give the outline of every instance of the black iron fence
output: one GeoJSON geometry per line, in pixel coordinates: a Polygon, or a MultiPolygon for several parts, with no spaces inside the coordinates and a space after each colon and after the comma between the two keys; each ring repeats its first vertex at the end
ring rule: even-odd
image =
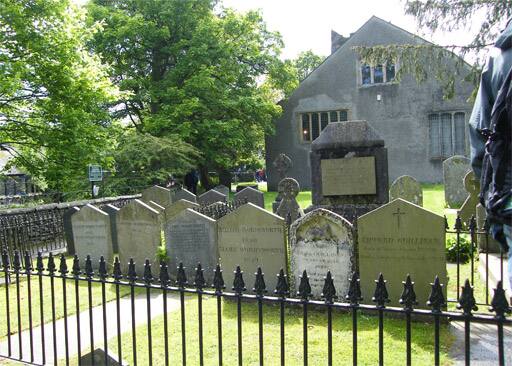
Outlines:
{"type": "MultiPolygon", "coordinates": [[[[323,345],[327,365],[340,364],[333,356],[336,346],[333,342],[333,319],[340,316],[340,312],[347,312],[350,319],[352,364],[356,365],[362,354],[368,351],[368,345],[358,337],[358,325],[363,315],[374,314],[378,323],[378,364],[383,365],[386,350],[384,330],[389,318],[398,316],[405,331],[403,359],[396,363],[412,365],[415,355],[412,348],[413,321],[417,317],[428,321],[433,330],[433,364],[440,365],[441,331],[443,320],[463,322],[464,326],[464,348],[466,365],[471,361],[470,327],[475,323],[486,323],[495,326],[498,364],[505,365],[504,326],[512,323],[506,316],[510,309],[501,282],[497,284],[488,314],[476,314],[477,307],[470,281],[466,280],[458,299],[458,311],[446,311],[442,286],[437,277],[433,280],[427,305],[431,310],[416,309],[417,302],[412,279],[406,275],[400,300],[401,307],[388,307],[389,298],[383,274],[377,279],[374,294],[362,294],[357,273],[352,274],[348,293],[345,298],[338,298],[331,273],[327,272],[323,286],[322,301],[312,299],[308,275],[304,270],[297,293],[291,294],[289,284],[283,270],[277,275],[278,281],[275,289],[266,289],[263,271],[259,267],[251,281],[254,294],[246,294],[248,277],[237,266],[232,284],[225,284],[220,266],[215,269],[212,283],[206,283],[203,269],[198,263],[193,279],[187,279],[183,265],[178,266],[176,280],[171,281],[166,263],[162,263],[157,274],[147,260],[139,273],[132,259],[125,274],[117,258],[114,262],[111,273],[102,257],[95,272],[89,256],[82,267],[76,255],[69,265],[63,254],[58,261],[52,254],[45,260],[40,252],[34,263],[28,251],[22,258],[16,251],[12,264],[6,252],[2,257],[3,289],[5,296],[0,296],[0,307],[5,308],[4,321],[5,327],[0,335],[0,355],[33,364],[81,364],[81,356],[99,347],[117,354],[117,360],[128,359],[130,365],[137,365],[142,353],[150,365],[169,365],[169,354],[181,353],[181,364],[187,363],[187,339],[196,341],[199,364],[204,365],[205,351],[212,353],[211,347],[205,350],[205,341],[213,336],[217,363],[221,365],[225,363],[223,343],[226,334],[223,328],[223,307],[227,305],[226,299],[236,306],[236,337],[237,364],[242,365],[244,354],[243,328],[246,324],[242,311],[242,304],[257,309],[258,336],[251,343],[257,344],[258,364],[263,365],[265,352],[264,336],[266,317],[264,304],[276,304],[279,315],[279,334],[274,334],[278,351],[273,364],[287,365],[286,348],[291,347],[302,353],[303,364],[308,366],[310,349],[308,320],[313,311],[325,316],[323,345]],[[153,317],[155,293],[162,294],[162,302],[164,349],[162,359],[153,356],[153,317]],[[302,324],[301,346],[286,343],[287,332],[285,319],[291,307],[302,309],[297,317],[302,324]],[[176,294],[179,299],[179,321],[168,322],[168,294],[176,294]],[[101,317],[93,319],[93,293],[96,286],[101,290],[100,299],[101,317]],[[212,299],[216,304],[216,314],[203,318],[203,301],[212,299]],[[187,318],[185,300],[197,303],[197,319],[187,318]],[[145,332],[137,333],[136,316],[142,311],[146,311],[145,332]],[[62,302],[63,330],[57,332],[56,300],[62,302]],[[88,290],[85,303],[87,319],[80,315],[81,291],[82,284],[88,290]],[[129,312],[124,314],[120,309],[121,293],[125,291],[130,299],[129,312]],[[181,348],[169,343],[169,332],[177,329],[181,337],[181,348]],[[107,309],[107,286],[115,290],[113,311],[107,309]],[[116,329],[114,333],[107,334],[107,319],[115,319],[116,329]],[[204,333],[204,323],[216,323],[215,332],[204,333]],[[146,306],[136,308],[136,295],[145,297],[146,306]],[[130,323],[130,331],[122,336],[123,323],[130,323]],[[34,320],[37,313],[39,324],[50,323],[52,327],[36,326],[34,320]],[[125,338],[130,336],[129,347],[123,347],[121,338],[125,338]],[[361,304],[363,297],[370,298],[374,305],[361,304]],[[146,338],[147,348],[141,346],[141,334],[146,338]],[[60,281],[62,285],[60,295],[55,287],[60,281]],[[42,284],[48,278],[50,282],[49,289],[42,284]],[[76,344],[76,355],[72,350],[71,344],[76,344]],[[109,339],[112,335],[116,341],[109,344],[109,339]],[[73,309],[76,313],[68,317],[73,309]],[[225,291],[226,286],[233,291],[225,291]]],[[[109,365],[110,356],[105,352],[104,359],[90,361],[86,364],[109,365]]]]}
{"type": "Polygon", "coordinates": [[[107,204],[111,204],[116,206],[121,207],[131,200],[140,197],[140,195],[133,196],[125,196],[82,201],[70,202],[58,204],[52,204],[44,205],[32,208],[23,208],[0,211],[0,250],[8,253],[11,259],[15,250],[22,252],[28,251],[33,255],[40,251],[47,252],[65,250],[66,244],[64,233],[64,227],[63,216],[66,210],[75,206],[81,207],[89,203],[100,207],[107,204]]]}

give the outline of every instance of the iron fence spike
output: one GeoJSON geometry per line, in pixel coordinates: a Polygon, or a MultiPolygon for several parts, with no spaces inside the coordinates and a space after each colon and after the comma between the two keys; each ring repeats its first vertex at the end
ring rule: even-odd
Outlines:
{"type": "Polygon", "coordinates": [[[346,300],[348,300],[351,305],[355,306],[359,305],[359,301],[363,299],[361,295],[361,293],[360,280],[357,272],[353,272],[352,276],[350,280],[349,288],[348,293],[346,296],[346,300]]]}
{"type": "Polygon", "coordinates": [[[65,255],[63,254],[62,253],[60,257],[59,272],[63,275],[64,275],[68,273],[68,267],[66,261],[65,255]]]}
{"type": "Polygon", "coordinates": [[[382,273],[380,273],[379,276],[378,280],[375,280],[376,286],[376,288],[374,294],[372,298],[372,301],[376,303],[378,307],[383,308],[385,307],[385,304],[390,302],[389,295],[386,286],[386,282],[387,282],[384,278],[382,273]]]}
{"type": "Polygon", "coordinates": [[[400,298],[399,303],[403,305],[404,310],[408,311],[412,311],[414,306],[418,304],[416,300],[416,295],[414,289],[414,281],[413,283],[409,274],[408,274],[406,278],[406,281],[402,281],[404,288],[400,298]]]}
{"type": "Polygon", "coordinates": [[[507,300],[503,286],[502,281],[498,281],[497,286],[494,290],[494,293],[489,310],[496,313],[496,319],[504,319],[506,313],[509,314],[512,310],[507,300]]]}
{"type": "Polygon", "coordinates": [[[206,283],[205,279],[204,278],[204,271],[200,263],[198,263],[196,268],[195,270],[194,285],[198,290],[202,290],[204,287],[206,283]]]}
{"type": "Polygon", "coordinates": [[[177,275],[176,282],[179,288],[184,288],[188,283],[186,275],[185,268],[182,262],[180,262],[177,269],[177,275]]]}
{"type": "Polygon", "coordinates": [[[255,283],[253,289],[253,290],[258,296],[262,296],[267,292],[266,287],[266,285],[264,279],[264,275],[262,271],[261,267],[257,267],[257,271],[255,274],[255,283]]]}
{"type": "Polygon", "coordinates": [[[277,276],[277,283],[276,288],[274,292],[277,295],[284,298],[285,297],[289,294],[289,287],[285,273],[283,268],[281,268],[278,275],[277,276]]]}
{"type": "Polygon", "coordinates": [[[220,264],[217,264],[217,265],[214,271],[213,286],[217,293],[221,293],[224,288],[225,290],[225,285],[220,264]]]}
{"type": "Polygon", "coordinates": [[[237,294],[241,294],[246,290],[245,283],[243,279],[243,270],[242,272],[240,266],[237,266],[234,275],[233,287],[232,288],[235,292],[237,294]]]}
{"type": "Polygon", "coordinates": [[[446,303],[445,298],[443,292],[443,286],[440,282],[439,277],[436,275],[434,282],[435,283],[431,283],[431,291],[426,305],[432,307],[432,312],[436,313],[440,313],[442,308],[446,303]]]}
{"type": "Polygon", "coordinates": [[[474,295],[474,290],[470,283],[469,279],[466,279],[464,286],[462,287],[462,291],[457,305],[457,309],[462,309],[465,316],[472,316],[472,311],[476,311],[478,309],[474,295]]]}
{"type": "Polygon", "coordinates": [[[296,295],[300,296],[302,300],[307,301],[311,295],[312,291],[310,284],[308,275],[306,270],[304,270],[302,275],[300,278],[300,282],[298,291],[296,295]]]}
{"type": "Polygon", "coordinates": [[[151,270],[151,264],[148,258],[145,261],[144,268],[143,279],[146,284],[150,284],[152,282],[153,278],[153,276],[151,270]]]}
{"type": "Polygon", "coordinates": [[[324,279],[324,283],[323,290],[321,296],[325,301],[326,303],[331,304],[332,304],[337,297],[332,275],[330,271],[328,271],[326,276],[324,279]]]}

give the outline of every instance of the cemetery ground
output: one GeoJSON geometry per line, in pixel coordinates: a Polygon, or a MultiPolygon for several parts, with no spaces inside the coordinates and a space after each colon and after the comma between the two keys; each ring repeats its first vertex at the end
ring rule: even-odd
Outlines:
{"type": "MultiPolygon", "coordinates": [[[[359,355],[361,364],[376,364],[378,359],[378,337],[377,316],[361,315],[358,320],[360,347],[359,355]]],[[[286,359],[291,364],[302,363],[302,310],[298,308],[286,308],[286,359]]],[[[309,319],[309,358],[312,364],[324,363],[326,355],[326,319],[325,312],[311,309],[309,319]]],[[[243,303],[243,314],[244,364],[258,363],[258,346],[256,341],[258,334],[258,317],[256,304],[243,303]]],[[[385,329],[386,364],[403,363],[405,348],[405,330],[403,320],[386,318],[385,329]]],[[[350,314],[335,312],[333,329],[334,359],[349,363],[352,355],[350,314]]],[[[203,313],[205,344],[205,364],[217,363],[217,343],[216,303],[214,298],[203,297],[203,313]]],[[[20,318],[23,330],[29,329],[29,316],[31,316],[33,328],[41,324],[40,310],[39,276],[31,276],[32,314],[28,314],[28,284],[26,279],[19,279],[19,289],[21,304],[20,318]]],[[[266,362],[271,365],[279,356],[279,308],[271,305],[264,305],[264,342],[266,362]]],[[[224,356],[226,364],[233,364],[237,358],[236,329],[236,305],[230,301],[223,301],[223,332],[224,356]]],[[[416,321],[413,325],[413,348],[414,362],[420,364],[431,364],[433,359],[433,327],[416,321]]],[[[197,328],[197,304],[193,294],[186,299],[187,339],[187,361],[196,364],[198,359],[197,328]]],[[[452,227],[455,216],[454,211],[445,209],[443,185],[425,185],[423,189],[424,197],[424,207],[439,214],[446,214],[452,227]]],[[[169,330],[169,342],[172,346],[171,364],[181,363],[180,311],[168,312],[169,330]]],[[[164,359],[163,315],[157,315],[152,321],[153,359],[164,359]]],[[[43,294],[43,316],[45,324],[52,320],[51,305],[51,287],[50,278],[42,276],[43,294]]],[[[443,364],[450,364],[449,350],[454,341],[454,336],[450,333],[447,325],[443,325],[441,334],[442,340],[441,359],[443,364]]],[[[136,333],[138,342],[141,346],[137,354],[138,362],[147,363],[147,326],[139,325],[136,333]]],[[[53,294],[56,307],[55,320],[64,317],[62,280],[55,278],[53,294]]],[[[69,278],[66,282],[67,302],[67,314],[72,320],[77,311],[75,300],[75,281],[69,278]]],[[[15,287],[11,286],[9,294],[10,303],[11,335],[18,332],[18,313],[15,287]]],[[[448,264],[448,298],[456,298],[457,290],[456,275],[458,267],[454,264],[448,264]]],[[[478,262],[474,267],[475,296],[478,302],[485,300],[484,286],[477,272],[478,262]]],[[[79,282],[80,297],[79,312],[88,310],[87,283],[79,282]]],[[[92,283],[92,307],[101,305],[101,283],[92,283]]],[[[122,336],[123,354],[131,355],[131,335],[126,333],[122,336]]],[[[304,208],[311,203],[311,192],[305,191],[298,195],[299,204],[304,208]]],[[[461,284],[465,278],[471,278],[471,264],[460,265],[461,284]]],[[[116,299],[115,286],[107,284],[105,294],[107,303],[116,299]]],[[[7,322],[0,322],[0,343],[6,342],[7,322]]],[[[276,192],[265,192],[266,208],[271,210],[271,204],[275,197],[276,192]]],[[[117,350],[117,341],[112,337],[109,348],[114,354],[117,350]]],[[[128,295],[130,289],[121,285],[120,297],[128,295]]],[[[0,302],[0,314],[7,314],[6,302],[0,302]]],[[[72,257],[67,257],[68,270],[72,268],[72,257]]],[[[455,304],[450,302],[448,309],[453,311],[455,304]]],[[[6,286],[2,285],[0,290],[4,296],[6,286]]],[[[143,296],[144,289],[138,289],[137,294],[143,296]]],[[[373,294],[363,294],[368,298],[373,294]]],[[[0,283],[4,280],[1,274],[0,283]]]]}

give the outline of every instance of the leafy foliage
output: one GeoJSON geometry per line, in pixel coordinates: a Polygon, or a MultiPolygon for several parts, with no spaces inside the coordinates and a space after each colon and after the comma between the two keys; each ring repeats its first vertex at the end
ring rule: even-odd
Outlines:
{"type": "Polygon", "coordinates": [[[477,248],[472,248],[471,241],[464,236],[460,236],[459,245],[457,249],[457,242],[455,237],[451,237],[447,238],[446,243],[446,251],[447,261],[453,263],[457,263],[457,252],[459,252],[459,260],[461,264],[467,263],[471,258],[471,250],[473,249],[473,255],[476,251],[477,248]]]}
{"type": "Polygon", "coordinates": [[[96,29],[85,27],[84,13],[68,0],[4,0],[0,8],[0,111],[0,146],[10,152],[15,158],[12,163],[43,181],[53,190],[72,190],[86,184],[87,163],[100,163],[108,167],[112,161],[104,153],[109,145],[111,124],[107,106],[117,92],[110,82],[105,68],[97,57],[88,52],[84,46],[96,29]]]}
{"type": "Polygon", "coordinates": [[[294,67],[296,68],[299,81],[303,80],[315,69],[324,61],[325,57],[317,55],[311,50],[306,50],[308,51],[301,52],[293,62],[294,67]]]}

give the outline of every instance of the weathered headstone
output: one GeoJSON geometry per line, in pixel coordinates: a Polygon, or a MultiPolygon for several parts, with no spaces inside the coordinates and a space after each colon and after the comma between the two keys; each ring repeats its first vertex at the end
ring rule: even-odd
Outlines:
{"type": "MultiPolygon", "coordinates": [[[[105,350],[97,348],[92,353],[90,352],[80,357],[80,364],[83,366],[101,365],[105,365],[105,350]]],[[[108,365],[112,366],[116,366],[127,365],[127,363],[123,362],[119,362],[117,358],[113,355],[109,353],[106,354],[108,365]]]]}
{"type": "Polygon", "coordinates": [[[200,206],[198,204],[184,199],[179,199],[181,200],[176,201],[169,205],[165,208],[165,220],[167,221],[173,219],[175,216],[188,208],[195,209],[193,208],[197,208],[200,206]]]}
{"type": "Polygon", "coordinates": [[[389,200],[391,201],[396,199],[401,198],[407,201],[415,204],[419,206],[423,206],[423,195],[421,186],[419,182],[414,178],[410,176],[404,175],[399,177],[393,182],[389,191],[389,200]]]}
{"type": "Polygon", "coordinates": [[[205,205],[217,202],[227,202],[227,196],[213,189],[204,193],[199,196],[197,202],[201,205],[205,205]]]}
{"type": "Polygon", "coordinates": [[[419,307],[425,308],[434,278],[438,275],[441,283],[445,285],[444,290],[446,295],[447,276],[446,269],[445,238],[445,223],[443,217],[401,199],[396,200],[360,217],[357,222],[358,232],[358,250],[361,285],[363,296],[367,302],[371,304],[371,297],[375,290],[375,281],[382,272],[387,282],[387,287],[392,306],[399,306],[399,299],[403,290],[402,282],[409,273],[413,281],[419,307]]]}
{"type": "Polygon", "coordinates": [[[171,191],[166,188],[158,186],[152,186],[142,191],[142,196],[141,200],[146,203],[148,203],[151,201],[155,202],[160,205],[165,207],[171,200],[171,191]]]}
{"type": "Polygon", "coordinates": [[[355,267],[353,229],[352,225],[342,217],[330,211],[323,209],[316,209],[294,222],[290,228],[290,257],[292,282],[297,292],[300,282],[300,277],[305,269],[308,274],[313,296],[319,299],[323,289],[325,274],[330,270],[334,278],[334,283],[339,299],[343,299],[348,292],[350,278],[355,267]]]}
{"type": "Polygon", "coordinates": [[[321,132],[319,137],[312,142],[310,155],[312,183],[312,207],[308,208],[308,212],[315,208],[326,208],[339,214],[351,222],[358,216],[370,211],[389,201],[387,150],[384,146],[384,141],[370,125],[367,121],[348,121],[331,123],[321,132]]]}
{"type": "Polygon", "coordinates": [[[161,214],[163,214],[165,211],[165,207],[161,205],[156,202],[151,200],[152,201],[146,202],[150,207],[151,207],[157,211],[161,214]]]}
{"type": "Polygon", "coordinates": [[[213,189],[223,194],[228,197],[229,197],[230,189],[227,187],[223,185],[219,185],[213,188],[213,189]]]}
{"type": "Polygon", "coordinates": [[[111,264],[113,257],[113,251],[110,218],[107,213],[89,204],[83,207],[71,217],[76,254],[81,258],[85,259],[87,255],[91,255],[91,260],[94,268],[98,268],[98,264],[101,256],[103,256],[106,262],[111,264]]]}
{"type": "Polygon", "coordinates": [[[189,208],[187,208],[179,213],[166,223],[165,229],[165,233],[167,253],[170,263],[169,270],[172,279],[176,279],[177,267],[181,261],[185,268],[187,278],[193,281],[196,265],[200,262],[204,271],[204,277],[207,283],[211,284],[213,280],[213,272],[218,261],[217,232],[216,221],[189,208]]]}
{"type": "Polygon", "coordinates": [[[276,212],[277,215],[282,217],[286,220],[290,219],[292,223],[300,217],[304,215],[303,211],[300,207],[296,199],[297,196],[300,190],[299,183],[295,179],[291,178],[285,178],[279,182],[278,187],[278,191],[282,199],[276,212]]]}
{"type": "Polygon", "coordinates": [[[239,201],[246,200],[246,202],[250,202],[254,204],[259,207],[264,208],[264,194],[258,190],[250,187],[247,187],[242,190],[238,192],[234,195],[234,199],[235,201],[239,201]]]}
{"type": "MultiPolygon", "coordinates": [[[[488,235],[484,234],[477,234],[478,247],[481,252],[496,253],[500,253],[501,247],[499,243],[494,239],[490,233],[488,235]]],[[[485,208],[479,202],[476,207],[476,214],[477,226],[479,231],[483,231],[485,226],[486,217],[487,217],[485,208]]]]}
{"type": "Polygon", "coordinates": [[[197,199],[196,195],[193,193],[184,188],[181,188],[174,191],[172,202],[175,202],[181,200],[181,199],[196,203],[197,199]]]}
{"type": "Polygon", "coordinates": [[[276,276],[281,268],[287,270],[287,254],[285,242],[285,222],[282,218],[250,203],[248,203],[218,220],[218,239],[219,255],[222,263],[224,279],[227,287],[231,287],[233,282],[233,271],[238,264],[245,273],[244,277],[248,288],[252,288],[254,278],[253,274],[260,265],[265,275],[265,281],[268,292],[272,293],[276,286],[277,282],[276,276]]]}
{"type": "MultiPolygon", "coordinates": [[[[280,153],[274,161],[273,165],[279,175],[279,181],[281,181],[287,177],[287,173],[289,169],[293,166],[292,160],[284,153],[280,153]]],[[[282,199],[281,195],[278,191],[278,194],[275,199],[275,200],[272,204],[272,208],[274,213],[276,212],[282,199]]]]}
{"type": "Polygon", "coordinates": [[[465,175],[464,180],[464,187],[468,194],[468,196],[458,211],[458,215],[459,215],[466,228],[472,216],[476,218],[476,207],[479,202],[479,197],[478,197],[480,189],[479,183],[475,176],[474,172],[470,171],[465,175]]]}
{"type": "Polygon", "coordinates": [[[132,257],[136,263],[138,272],[142,273],[145,260],[149,259],[152,264],[155,271],[160,267],[156,257],[157,248],[161,245],[161,217],[157,211],[140,200],[137,199],[130,202],[118,211],[116,218],[116,222],[118,231],[119,251],[119,258],[125,273],[129,261],[132,257]]]}
{"type": "Polygon", "coordinates": [[[449,158],[443,161],[443,172],[445,196],[445,203],[451,208],[458,208],[467,198],[468,194],[464,188],[464,184],[463,183],[465,175],[471,170],[470,161],[467,157],[457,155],[449,158]]]}
{"type": "Polygon", "coordinates": [[[66,241],[67,248],[67,252],[70,256],[76,254],[75,246],[74,241],[73,234],[73,230],[71,221],[71,217],[81,209],[78,207],[69,207],[63,214],[63,223],[64,237],[66,241]]]}
{"type": "Polygon", "coordinates": [[[110,219],[111,228],[112,240],[113,251],[114,253],[118,253],[119,249],[118,244],[117,231],[116,218],[117,212],[121,209],[117,207],[110,204],[108,204],[102,207],[102,211],[106,212],[109,215],[110,219]]]}

